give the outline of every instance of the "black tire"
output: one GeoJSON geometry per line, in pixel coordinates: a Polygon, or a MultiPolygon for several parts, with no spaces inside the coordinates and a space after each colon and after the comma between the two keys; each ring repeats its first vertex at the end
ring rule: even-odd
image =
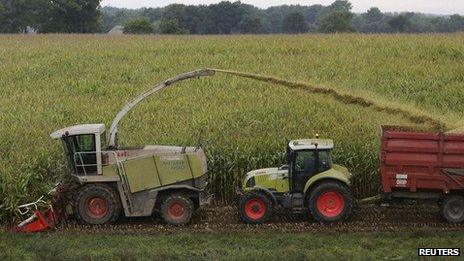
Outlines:
{"type": "Polygon", "coordinates": [[[262,193],[252,192],[248,192],[240,197],[238,205],[239,212],[241,220],[245,223],[250,224],[261,224],[269,220],[272,215],[272,203],[268,196],[262,193]]]}
{"type": "Polygon", "coordinates": [[[441,205],[441,214],[444,219],[450,223],[456,224],[457,223],[462,223],[464,220],[464,196],[453,195],[449,196],[444,199],[442,204],[441,205]]]}
{"type": "Polygon", "coordinates": [[[78,190],[75,205],[76,218],[83,223],[93,225],[99,225],[116,222],[121,213],[121,203],[120,198],[116,191],[109,185],[97,183],[98,184],[91,184],[83,186],[78,190]]]}
{"type": "Polygon", "coordinates": [[[161,215],[163,219],[167,224],[174,225],[184,225],[190,222],[195,208],[194,204],[190,198],[182,194],[171,194],[166,197],[163,201],[160,209],[161,215]]]}
{"type": "Polygon", "coordinates": [[[324,224],[331,224],[346,221],[351,214],[353,207],[353,198],[347,186],[338,182],[328,181],[319,184],[313,189],[311,191],[309,197],[309,206],[310,214],[318,221],[324,224]]]}

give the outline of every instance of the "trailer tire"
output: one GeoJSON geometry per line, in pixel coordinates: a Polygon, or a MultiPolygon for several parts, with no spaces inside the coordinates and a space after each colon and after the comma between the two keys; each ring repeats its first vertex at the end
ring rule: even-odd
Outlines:
{"type": "Polygon", "coordinates": [[[166,197],[163,201],[160,209],[163,220],[168,224],[173,225],[184,225],[190,222],[195,208],[192,200],[188,197],[182,194],[171,194],[166,197]]]}
{"type": "Polygon", "coordinates": [[[464,198],[463,196],[455,195],[451,195],[453,196],[449,196],[444,199],[442,204],[441,205],[441,213],[443,218],[450,223],[460,223],[464,221],[464,198]]]}
{"type": "Polygon", "coordinates": [[[121,202],[118,194],[111,186],[104,184],[90,184],[84,186],[78,190],[75,205],[76,218],[83,223],[91,225],[99,225],[116,222],[121,213],[121,202]]]}
{"type": "Polygon", "coordinates": [[[346,221],[351,214],[353,207],[353,198],[348,187],[338,182],[327,181],[319,184],[310,192],[309,199],[309,212],[316,220],[324,224],[331,224],[346,221]]]}
{"type": "Polygon", "coordinates": [[[272,215],[272,210],[273,206],[272,202],[269,197],[262,193],[254,192],[248,192],[240,197],[238,205],[239,212],[241,220],[245,223],[250,224],[261,224],[267,221],[272,215]]]}

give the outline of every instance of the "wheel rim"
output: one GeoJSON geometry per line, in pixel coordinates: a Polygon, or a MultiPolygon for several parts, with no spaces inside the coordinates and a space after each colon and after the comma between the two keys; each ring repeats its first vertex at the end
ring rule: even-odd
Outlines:
{"type": "Polygon", "coordinates": [[[170,217],[176,220],[182,219],[184,216],[186,212],[186,209],[184,205],[180,203],[176,202],[170,205],[168,209],[168,213],[170,217]]]}
{"type": "Polygon", "coordinates": [[[343,212],[345,205],[345,201],[341,193],[340,193],[336,191],[326,191],[319,196],[316,203],[318,212],[322,214],[322,215],[326,217],[331,218],[335,217],[339,215],[343,212]]]}
{"type": "Polygon", "coordinates": [[[96,219],[102,218],[106,216],[108,212],[108,206],[107,202],[104,198],[100,197],[92,197],[86,201],[86,211],[89,216],[96,219]]]}
{"type": "Polygon", "coordinates": [[[459,202],[452,202],[449,207],[448,210],[448,214],[452,219],[457,220],[461,219],[463,217],[464,213],[464,205],[459,202]]]}
{"type": "Polygon", "coordinates": [[[247,217],[253,220],[257,220],[263,218],[266,212],[266,206],[263,200],[258,198],[254,198],[249,200],[245,203],[245,213],[247,217]]]}

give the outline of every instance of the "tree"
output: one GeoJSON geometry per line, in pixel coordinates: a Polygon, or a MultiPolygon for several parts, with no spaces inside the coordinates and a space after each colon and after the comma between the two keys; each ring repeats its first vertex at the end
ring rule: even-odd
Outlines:
{"type": "Polygon", "coordinates": [[[410,26],[410,21],[407,15],[403,14],[391,18],[388,22],[388,23],[392,29],[396,32],[406,32],[410,26]]]}
{"type": "Polygon", "coordinates": [[[41,24],[40,29],[42,32],[61,33],[94,33],[102,31],[101,15],[99,7],[101,0],[49,0],[49,5],[50,15],[47,20],[41,24]]]}
{"type": "Polygon", "coordinates": [[[37,29],[43,21],[45,21],[47,18],[49,10],[49,0],[0,0],[0,32],[7,33],[17,33],[24,32],[28,25],[37,29]]]}
{"type": "Polygon", "coordinates": [[[464,29],[464,17],[457,14],[453,15],[451,15],[449,19],[450,29],[453,32],[459,31],[463,31],[464,29]]]}
{"type": "Polygon", "coordinates": [[[250,34],[254,34],[261,33],[263,28],[263,24],[262,19],[258,16],[253,15],[249,15],[245,17],[244,17],[240,23],[240,31],[241,33],[250,34]]]}
{"type": "Polygon", "coordinates": [[[291,13],[286,16],[285,17],[283,21],[283,32],[288,33],[305,33],[309,30],[309,26],[307,22],[303,13],[299,12],[294,12],[292,13],[291,13]]]}
{"type": "Polygon", "coordinates": [[[242,3],[238,2],[232,3],[228,1],[224,1],[217,4],[210,5],[209,7],[213,14],[213,22],[217,25],[218,33],[223,34],[230,34],[238,30],[239,24],[242,19],[243,14],[241,8],[242,3]]]}
{"type": "Polygon", "coordinates": [[[329,12],[335,12],[337,11],[342,12],[346,11],[347,12],[351,11],[352,7],[352,5],[349,1],[345,0],[338,0],[334,2],[329,6],[328,5],[329,12]]]}
{"type": "Polygon", "coordinates": [[[154,27],[147,18],[138,18],[140,19],[135,19],[128,22],[124,24],[123,34],[152,34],[154,31],[154,27]]]}
{"type": "Polygon", "coordinates": [[[343,11],[335,11],[326,16],[323,20],[321,24],[320,30],[323,32],[327,33],[346,32],[353,32],[354,30],[351,23],[352,23],[353,15],[351,12],[343,11]]]}
{"type": "Polygon", "coordinates": [[[376,7],[371,7],[366,13],[362,14],[362,16],[368,23],[372,23],[380,21],[384,16],[380,9],[376,7]]]}
{"type": "Polygon", "coordinates": [[[190,33],[186,30],[180,27],[178,21],[174,19],[162,19],[159,24],[159,33],[162,34],[187,34],[190,33]]]}

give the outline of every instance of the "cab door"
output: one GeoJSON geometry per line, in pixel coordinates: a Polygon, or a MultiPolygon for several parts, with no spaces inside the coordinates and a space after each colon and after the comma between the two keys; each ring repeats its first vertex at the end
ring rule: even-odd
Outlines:
{"type": "Polygon", "coordinates": [[[295,151],[292,167],[292,187],[291,185],[292,192],[303,192],[305,185],[309,178],[318,173],[318,158],[317,151],[311,150],[303,150],[301,151],[295,151]]]}
{"type": "Polygon", "coordinates": [[[64,143],[69,164],[72,170],[74,170],[78,174],[97,174],[97,163],[96,140],[94,134],[83,134],[85,135],[65,136],[62,139],[64,143]]]}

